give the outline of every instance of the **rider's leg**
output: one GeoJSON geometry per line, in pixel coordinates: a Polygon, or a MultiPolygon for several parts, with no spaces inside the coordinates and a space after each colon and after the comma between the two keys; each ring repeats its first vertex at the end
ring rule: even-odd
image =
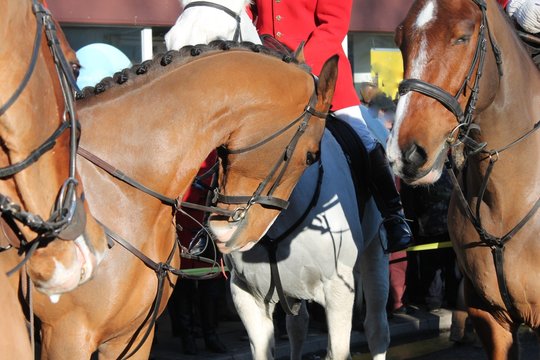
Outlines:
{"type": "Polygon", "coordinates": [[[378,142],[374,138],[363,119],[360,107],[355,106],[339,110],[334,113],[337,118],[343,120],[353,127],[358,134],[369,154],[370,162],[370,190],[372,191],[376,204],[384,219],[384,226],[387,232],[388,244],[387,252],[392,252],[399,251],[407,248],[412,240],[412,233],[404,218],[404,214],[400,196],[396,188],[394,180],[394,176],[390,168],[383,146],[378,142]]]}

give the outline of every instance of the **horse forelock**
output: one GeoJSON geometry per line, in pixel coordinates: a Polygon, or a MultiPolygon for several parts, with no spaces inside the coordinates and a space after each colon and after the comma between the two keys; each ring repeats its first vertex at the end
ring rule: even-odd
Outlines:
{"type": "Polygon", "coordinates": [[[140,75],[153,74],[160,74],[164,67],[171,66],[175,68],[189,63],[201,57],[213,54],[217,52],[225,52],[230,50],[241,51],[249,51],[279,58],[284,62],[297,65],[305,71],[310,72],[309,66],[304,63],[300,63],[294,58],[258,44],[247,42],[238,43],[233,41],[216,40],[208,44],[189,45],[182,47],[179,51],[171,50],[163,54],[156,55],[152,60],[148,60],[116,73],[111,77],[106,77],[93,87],[86,87],[77,94],[77,100],[84,100],[101,93],[110,88],[125,84],[135,79],[140,75]]]}

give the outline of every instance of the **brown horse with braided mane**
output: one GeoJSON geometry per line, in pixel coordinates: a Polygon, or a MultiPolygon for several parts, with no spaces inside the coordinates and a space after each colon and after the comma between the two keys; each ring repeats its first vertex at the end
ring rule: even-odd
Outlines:
{"type": "Polygon", "coordinates": [[[389,142],[389,156],[396,174],[411,184],[428,184],[437,181],[446,164],[453,167],[454,191],[449,212],[449,231],[464,276],[466,303],[476,330],[490,359],[519,358],[518,329],[522,323],[540,334],[540,212],[540,161],[540,78],[540,74],[514,30],[512,24],[494,0],[417,0],[396,32],[396,39],[403,55],[405,69],[394,130],[389,142]],[[449,149],[452,156],[447,159],[449,149]]]}
{"type": "Polygon", "coordinates": [[[316,159],[328,109],[332,99],[336,73],[336,57],[329,59],[318,81],[292,58],[281,59],[259,46],[246,47],[220,42],[209,45],[183,48],[180,52],[171,52],[105,79],[94,88],[84,88],[84,99],[76,101],[83,130],[80,143],[78,168],[82,177],[91,211],[106,228],[107,234],[116,244],[106,255],[94,279],[76,290],[62,296],[56,305],[36,292],[35,312],[42,322],[42,359],[86,359],[97,350],[101,359],[148,359],[154,327],[152,320],[163,310],[175,282],[180,261],[175,236],[177,229],[173,221],[175,214],[189,204],[179,203],[207,155],[218,146],[221,166],[217,202],[209,210],[224,223],[237,224],[235,236],[239,244],[258,240],[284,207],[297,181],[309,164],[316,159]]]}
{"type": "Polygon", "coordinates": [[[0,209],[1,213],[0,260],[0,272],[2,320],[0,324],[0,353],[7,358],[33,358],[24,316],[19,297],[26,295],[20,284],[23,274],[27,273],[35,288],[55,301],[60,294],[72,290],[90,279],[107,248],[107,240],[102,229],[89,215],[78,176],[75,169],[77,126],[73,105],[73,92],[69,83],[72,71],[56,41],[62,37],[48,11],[37,1],[14,1],[4,1],[0,4],[2,49],[0,55],[0,135],[2,146],[0,153],[0,209]]]}

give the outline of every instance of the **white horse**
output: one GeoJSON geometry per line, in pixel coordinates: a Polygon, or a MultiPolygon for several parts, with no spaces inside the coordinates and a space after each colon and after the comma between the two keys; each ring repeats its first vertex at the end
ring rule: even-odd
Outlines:
{"type": "MultiPolygon", "coordinates": [[[[375,360],[385,359],[390,340],[386,309],[389,286],[388,256],[384,254],[379,233],[380,215],[372,199],[367,204],[361,221],[349,166],[342,150],[328,129],[322,137],[320,161],[308,168],[291,195],[289,208],[281,213],[267,233],[269,238],[276,239],[287,233],[284,239],[275,242],[275,256],[279,278],[272,274],[268,239],[263,240],[248,251],[227,253],[225,259],[231,271],[231,291],[236,309],[248,333],[254,360],[272,359],[274,355],[274,328],[272,314],[279,299],[276,282],[281,282],[282,294],[289,300],[298,299],[318,302],[325,308],[328,331],[327,359],[350,359],[350,340],[354,300],[365,298],[367,311],[364,326],[370,352],[375,360]]],[[[216,39],[232,39],[235,29],[229,25],[231,17],[226,13],[206,6],[189,7],[166,36],[168,48],[174,49],[216,39]],[[198,24],[195,31],[194,22],[198,24]]],[[[291,346],[291,359],[301,359],[303,343],[306,337],[309,318],[305,303],[302,303],[297,316],[287,316],[287,329],[291,346]]],[[[245,14],[244,8],[248,0],[228,1],[228,6],[245,14]]],[[[260,43],[259,38],[254,39],[252,31],[242,34],[242,39],[260,43]]],[[[253,23],[242,22],[242,26],[254,28],[253,23]]]]}
{"type": "MultiPolygon", "coordinates": [[[[389,331],[385,307],[389,288],[388,281],[388,257],[383,253],[378,234],[378,228],[381,218],[372,200],[368,204],[361,224],[351,175],[344,154],[332,135],[327,130],[322,138],[321,151],[322,180],[318,201],[304,219],[291,234],[277,244],[276,259],[283,292],[287,298],[315,301],[325,308],[329,335],[327,359],[348,359],[355,289],[359,300],[364,288],[367,312],[364,324],[369,347],[374,359],[385,359],[389,341],[389,331]],[[355,286],[355,279],[361,283],[355,286]]],[[[267,247],[260,242],[247,252],[235,252],[228,254],[225,258],[231,270],[231,290],[236,308],[248,333],[254,359],[273,359],[274,342],[272,314],[279,297],[271,283],[277,280],[272,278],[267,247]]],[[[306,171],[291,195],[289,208],[281,213],[267,234],[271,238],[277,238],[291,227],[308,209],[316,191],[319,173],[319,164],[315,164],[306,171]]],[[[304,304],[297,316],[287,316],[287,329],[291,345],[291,359],[301,359],[303,342],[305,338],[309,317],[304,304]]]]}

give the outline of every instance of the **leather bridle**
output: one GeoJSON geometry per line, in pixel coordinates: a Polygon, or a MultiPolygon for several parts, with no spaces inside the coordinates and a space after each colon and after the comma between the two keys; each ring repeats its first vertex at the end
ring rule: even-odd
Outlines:
{"type": "Polygon", "coordinates": [[[230,9],[222,5],[215,3],[207,1],[196,1],[190,3],[184,7],[184,11],[191,7],[202,6],[214,8],[220,10],[224,12],[233,18],[237,23],[234,35],[232,41],[237,42],[242,42],[241,27],[241,17],[236,13],[230,9]]]}
{"type": "Polygon", "coordinates": [[[47,42],[54,60],[63,95],[65,106],[63,120],[57,130],[23,160],[19,162],[0,169],[0,178],[4,179],[12,176],[25,169],[35,162],[45,153],[54,147],[58,138],[68,129],[70,130],[70,144],[69,175],[61,187],[49,219],[44,220],[38,215],[23,210],[21,206],[15,203],[7,196],[0,194],[0,211],[3,217],[15,219],[38,234],[35,240],[29,242],[23,238],[22,248],[31,245],[26,251],[26,259],[20,265],[24,263],[38,246],[41,241],[48,241],[57,237],[66,240],[75,240],[84,230],[84,216],[79,216],[84,210],[82,206],[83,200],[77,196],[76,189],[78,182],[75,175],[76,167],[76,152],[80,129],[76,117],[74,105],[75,81],[72,70],[61,49],[57,34],[56,27],[49,11],[41,4],[37,0],[33,0],[32,9],[36,19],[36,30],[30,62],[23,78],[18,86],[5,103],[0,106],[0,116],[4,115],[18,99],[28,84],[36,66],[41,46],[43,32],[47,37],[47,42]]]}

